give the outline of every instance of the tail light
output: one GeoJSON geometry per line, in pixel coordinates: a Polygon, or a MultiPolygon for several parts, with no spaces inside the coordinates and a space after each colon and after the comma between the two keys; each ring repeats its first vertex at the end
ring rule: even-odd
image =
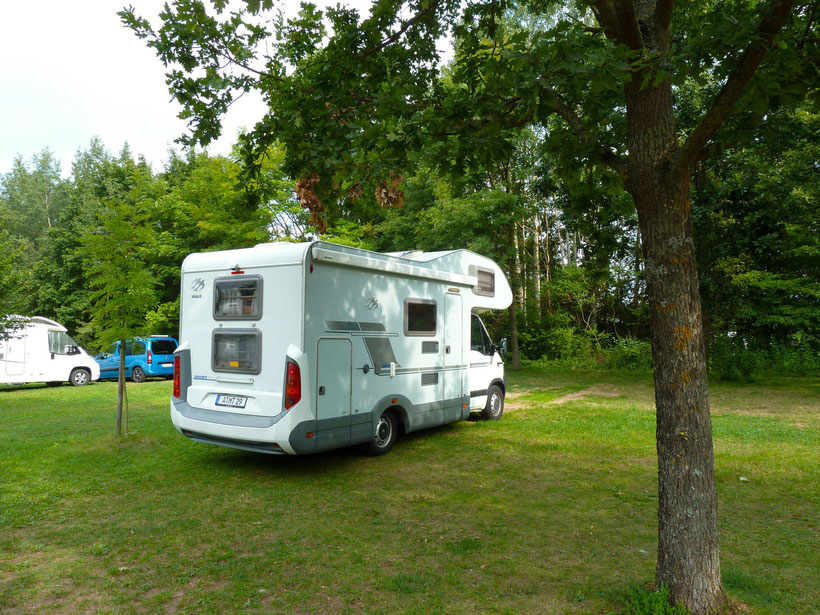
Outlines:
{"type": "Polygon", "coordinates": [[[152,352],[149,350],[147,350],[147,364],[152,364],[152,352]]]}
{"type": "Polygon", "coordinates": [[[295,362],[288,360],[286,364],[286,378],[285,391],[284,408],[289,409],[301,400],[301,379],[300,368],[295,362]]]}
{"type": "Polygon", "coordinates": [[[173,382],[173,396],[177,398],[181,398],[181,376],[180,357],[175,355],[174,359],[173,382]]]}

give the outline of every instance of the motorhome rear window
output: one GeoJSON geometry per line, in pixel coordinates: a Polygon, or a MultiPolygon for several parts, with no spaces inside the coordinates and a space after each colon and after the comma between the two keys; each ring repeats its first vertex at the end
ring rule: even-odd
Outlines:
{"type": "Polygon", "coordinates": [[[254,330],[222,329],[214,332],[212,342],[212,370],[220,372],[225,372],[259,374],[261,370],[261,332],[254,330]]]}
{"type": "Polygon", "coordinates": [[[214,318],[218,320],[259,320],[262,315],[262,280],[258,275],[237,277],[233,276],[215,279],[214,302],[214,318]]]}
{"type": "Polygon", "coordinates": [[[404,329],[405,335],[412,336],[434,336],[436,333],[436,303],[434,300],[420,299],[411,299],[409,298],[405,300],[405,310],[404,329]]]}
{"type": "Polygon", "coordinates": [[[494,272],[490,270],[480,269],[476,268],[477,283],[474,289],[475,294],[487,296],[494,296],[494,272]]]}

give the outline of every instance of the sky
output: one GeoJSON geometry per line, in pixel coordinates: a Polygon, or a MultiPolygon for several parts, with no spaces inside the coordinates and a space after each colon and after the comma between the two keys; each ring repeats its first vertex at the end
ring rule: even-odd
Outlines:
{"type": "MultiPolygon", "coordinates": [[[[186,122],[176,117],[181,108],[170,96],[165,82],[164,67],[151,48],[122,25],[116,13],[126,4],[134,5],[138,15],[149,18],[154,24],[164,0],[82,0],[75,2],[59,0],[18,1],[4,0],[0,3],[0,166],[0,174],[9,173],[16,155],[27,161],[47,147],[62,164],[63,175],[68,176],[77,151],[86,148],[93,137],[99,137],[110,152],[117,153],[127,141],[134,155],[144,155],[156,170],[161,170],[175,139],[185,132],[186,122]]],[[[207,148],[211,154],[228,154],[241,127],[251,128],[263,114],[264,106],[260,97],[247,95],[234,104],[223,121],[223,136],[207,148]]],[[[298,0],[285,0],[286,13],[298,11],[298,0]]]]}

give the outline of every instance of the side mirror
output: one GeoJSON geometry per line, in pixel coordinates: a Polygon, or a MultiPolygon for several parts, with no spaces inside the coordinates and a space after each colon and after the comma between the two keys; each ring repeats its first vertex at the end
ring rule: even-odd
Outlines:
{"type": "Polygon", "coordinates": [[[507,338],[505,337],[500,340],[500,352],[502,355],[507,353],[507,338]]]}

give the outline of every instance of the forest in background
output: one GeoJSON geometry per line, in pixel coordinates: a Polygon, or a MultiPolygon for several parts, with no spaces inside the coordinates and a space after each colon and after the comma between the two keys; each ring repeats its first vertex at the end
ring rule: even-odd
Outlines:
{"type": "MultiPolygon", "coordinates": [[[[441,158],[449,153],[431,148],[420,155],[415,172],[372,194],[356,194],[355,209],[343,198],[324,207],[320,217],[300,204],[300,185],[283,172],[281,146],[270,148],[261,173],[248,181],[238,156],[222,157],[191,149],[181,153],[171,151],[164,169],[155,170],[126,146],[114,155],[97,139],[76,155],[69,178],[60,177],[60,164],[47,149],[26,160],[18,156],[10,172],[0,176],[0,313],[47,316],[63,323],[81,344],[95,350],[108,338],[94,319],[91,284],[96,260],[94,237],[111,233],[119,224],[134,243],[128,258],[143,274],[127,295],[141,297],[138,332],[174,334],[178,330],[179,270],[183,257],[192,252],[245,247],[268,241],[305,241],[316,237],[378,251],[470,249],[494,258],[505,268],[515,292],[514,309],[487,317],[494,337],[510,336],[510,363],[542,362],[582,367],[649,368],[651,363],[643,265],[634,205],[615,185],[616,179],[590,167],[558,172],[559,158],[544,149],[538,130],[522,129],[515,133],[505,164],[489,164],[477,158],[462,160],[447,173],[441,173],[441,158]]],[[[820,116],[807,105],[770,114],[745,146],[699,163],[695,175],[692,204],[711,375],[727,379],[750,379],[764,374],[803,375],[820,372],[820,116]]]]}

